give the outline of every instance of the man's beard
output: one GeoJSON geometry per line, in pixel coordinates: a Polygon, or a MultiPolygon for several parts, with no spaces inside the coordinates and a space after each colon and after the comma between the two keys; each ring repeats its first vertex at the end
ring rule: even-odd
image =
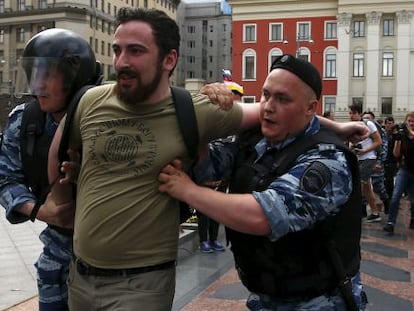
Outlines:
{"type": "Polygon", "coordinates": [[[141,75],[134,71],[128,70],[122,70],[118,72],[118,76],[124,74],[134,77],[137,82],[135,86],[131,88],[123,88],[118,81],[116,89],[118,98],[126,104],[129,105],[136,105],[140,103],[145,102],[154,92],[157,88],[161,80],[162,75],[161,64],[159,64],[154,77],[150,82],[146,84],[142,83],[141,75]]]}

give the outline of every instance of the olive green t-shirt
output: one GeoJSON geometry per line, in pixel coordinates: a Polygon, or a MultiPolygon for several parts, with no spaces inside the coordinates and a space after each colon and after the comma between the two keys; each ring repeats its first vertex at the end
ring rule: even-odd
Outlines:
{"type": "MultiPolygon", "coordinates": [[[[128,106],[118,100],[114,92],[114,85],[103,85],[90,90],[82,97],[75,115],[71,132],[71,146],[82,144],[82,163],[77,186],[77,208],[75,220],[74,245],[75,254],[91,265],[104,268],[128,268],[152,265],[176,259],[178,242],[178,203],[167,194],[159,192],[158,176],[161,169],[176,157],[181,158],[187,167],[191,162],[180,131],[172,98],[168,98],[157,104],[128,106]]],[[[210,140],[235,133],[240,126],[242,118],[241,106],[236,105],[229,111],[224,111],[209,102],[207,96],[195,95],[193,97],[201,143],[206,143],[210,140]]]]}

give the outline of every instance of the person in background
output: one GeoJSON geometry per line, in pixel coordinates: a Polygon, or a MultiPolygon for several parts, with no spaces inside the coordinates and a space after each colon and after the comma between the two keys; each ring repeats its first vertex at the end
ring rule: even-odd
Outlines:
{"type": "Polygon", "coordinates": [[[390,234],[394,234],[394,229],[397,219],[399,208],[399,203],[404,192],[406,194],[410,203],[411,218],[409,226],[410,229],[414,229],[414,110],[406,114],[405,123],[399,126],[394,136],[395,142],[393,152],[394,156],[398,159],[400,164],[395,180],[394,190],[392,195],[389,214],[387,224],[383,229],[390,234]]]}
{"type": "Polygon", "coordinates": [[[71,204],[56,205],[49,194],[49,187],[47,167],[47,159],[49,147],[57,127],[65,112],[67,106],[77,91],[86,84],[98,84],[100,80],[100,64],[96,62],[94,54],[89,45],[81,36],[69,30],[55,28],[44,30],[33,37],[26,43],[20,63],[23,68],[18,73],[16,92],[28,93],[34,96],[32,101],[18,106],[10,113],[4,133],[4,140],[1,146],[0,159],[0,203],[5,208],[7,220],[13,224],[38,220],[47,223],[47,227],[39,234],[43,245],[43,251],[35,264],[37,271],[37,281],[40,311],[60,311],[69,310],[67,302],[68,296],[66,283],[72,254],[72,243],[74,210],[71,204]],[[32,115],[40,117],[28,123],[32,115]]]}
{"type": "Polygon", "coordinates": [[[239,147],[247,141],[243,135],[235,140],[220,140],[209,144],[209,155],[195,167],[199,180],[229,180],[229,193],[223,193],[195,184],[182,169],[181,161],[176,159],[163,168],[159,176],[159,190],[187,203],[194,208],[228,227],[230,241],[240,279],[251,292],[247,300],[247,307],[252,310],[364,310],[366,301],[363,293],[359,270],[360,250],[361,210],[359,204],[361,189],[356,156],[344,146],[343,141],[322,127],[316,115],[316,107],[321,94],[322,84],[319,72],[312,64],[291,55],[284,55],[276,58],[263,85],[260,103],[261,136],[246,145],[247,149],[239,147]],[[296,157],[291,155],[308,141],[312,142],[307,150],[296,157]],[[293,164],[278,173],[278,169],[288,160],[293,164]]]}
{"type": "MultiPolygon", "coordinates": [[[[365,120],[369,120],[373,122],[377,128],[378,133],[380,133],[382,142],[379,148],[376,149],[377,157],[377,161],[374,167],[374,171],[371,177],[372,186],[374,191],[379,197],[383,204],[383,210],[385,214],[388,214],[390,201],[390,196],[389,196],[385,187],[385,174],[384,170],[389,148],[389,143],[385,129],[376,121],[374,112],[368,111],[364,112],[362,118],[365,120]]],[[[364,203],[366,209],[366,199],[364,203]]]]}
{"type": "Polygon", "coordinates": [[[398,168],[398,164],[396,159],[393,154],[393,152],[395,141],[394,133],[396,133],[396,127],[394,119],[392,116],[385,117],[384,126],[387,136],[388,143],[387,154],[384,164],[384,180],[385,188],[387,192],[389,198],[391,198],[393,193],[394,185],[394,181],[398,168]]]}
{"type": "MultiPolygon", "coordinates": [[[[375,195],[372,188],[371,176],[374,172],[374,170],[377,160],[377,154],[375,150],[381,145],[381,137],[375,125],[372,121],[367,120],[366,124],[370,131],[370,136],[361,141],[357,142],[351,143],[351,147],[357,155],[360,166],[360,174],[362,190],[362,194],[366,199],[371,209],[371,214],[366,218],[365,222],[377,222],[381,221],[380,211],[375,202],[375,195]]],[[[362,121],[362,109],[361,105],[354,104],[349,106],[349,116],[351,121],[362,121]]]]}
{"type": "MultiPolygon", "coordinates": [[[[217,240],[218,236],[219,228],[219,223],[200,212],[196,211],[198,226],[198,232],[200,244],[200,251],[204,253],[212,253],[216,251],[222,252],[225,251],[225,247],[217,240]]],[[[215,181],[204,184],[208,187],[217,191],[226,192],[227,188],[227,183],[220,181],[217,182],[215,181]]]]}
{"type": "Polygon", "coordinates": [[[335,119],[334,115],[332,111],[328,110],[329,111],[325,111],[323,114],[323,117],[327,118],[331,120],[335,120],[335,119]]]}

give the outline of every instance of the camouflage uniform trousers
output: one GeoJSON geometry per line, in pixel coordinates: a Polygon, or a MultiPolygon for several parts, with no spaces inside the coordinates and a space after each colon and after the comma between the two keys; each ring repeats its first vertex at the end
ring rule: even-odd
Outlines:
{"type": "Polygon", "coordinates": [[[35,264],[37,271],[37,282],[39,297],[39,311],[68,311],[68,299],[67,278],[69,270],[69,265],[72,258],[72,236],[64,236],[48,226],[40,235],[40,239],[44,245],[43,251],[35,264]]]}

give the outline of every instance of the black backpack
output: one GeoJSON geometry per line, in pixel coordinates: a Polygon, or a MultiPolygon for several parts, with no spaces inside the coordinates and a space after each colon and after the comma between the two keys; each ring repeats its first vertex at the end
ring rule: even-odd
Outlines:
{"type": "MultiPolygon", "coordinates": [[[[199,143],[198,129],[196,116],[190,92],[182,88],[172,86],[171,91],[176,110],[176,115],[178,119],[179,127],[189,154],[193,159],[197,155],[199,143]]],[[[85,93],[88,88],[84,87],[75,95],[73,100],[67,109],[65,125],[63,131],[58,153],[59,162],[61,163],[68,160],[68,156],[67,152],[69,144],[69,133],[73,118],[75,112],[81,96],[85,93]]],[[[188,219],[192,214],[191,208],[185,202],[180,202],[180,223],[181,223],[188,219]]]]}

